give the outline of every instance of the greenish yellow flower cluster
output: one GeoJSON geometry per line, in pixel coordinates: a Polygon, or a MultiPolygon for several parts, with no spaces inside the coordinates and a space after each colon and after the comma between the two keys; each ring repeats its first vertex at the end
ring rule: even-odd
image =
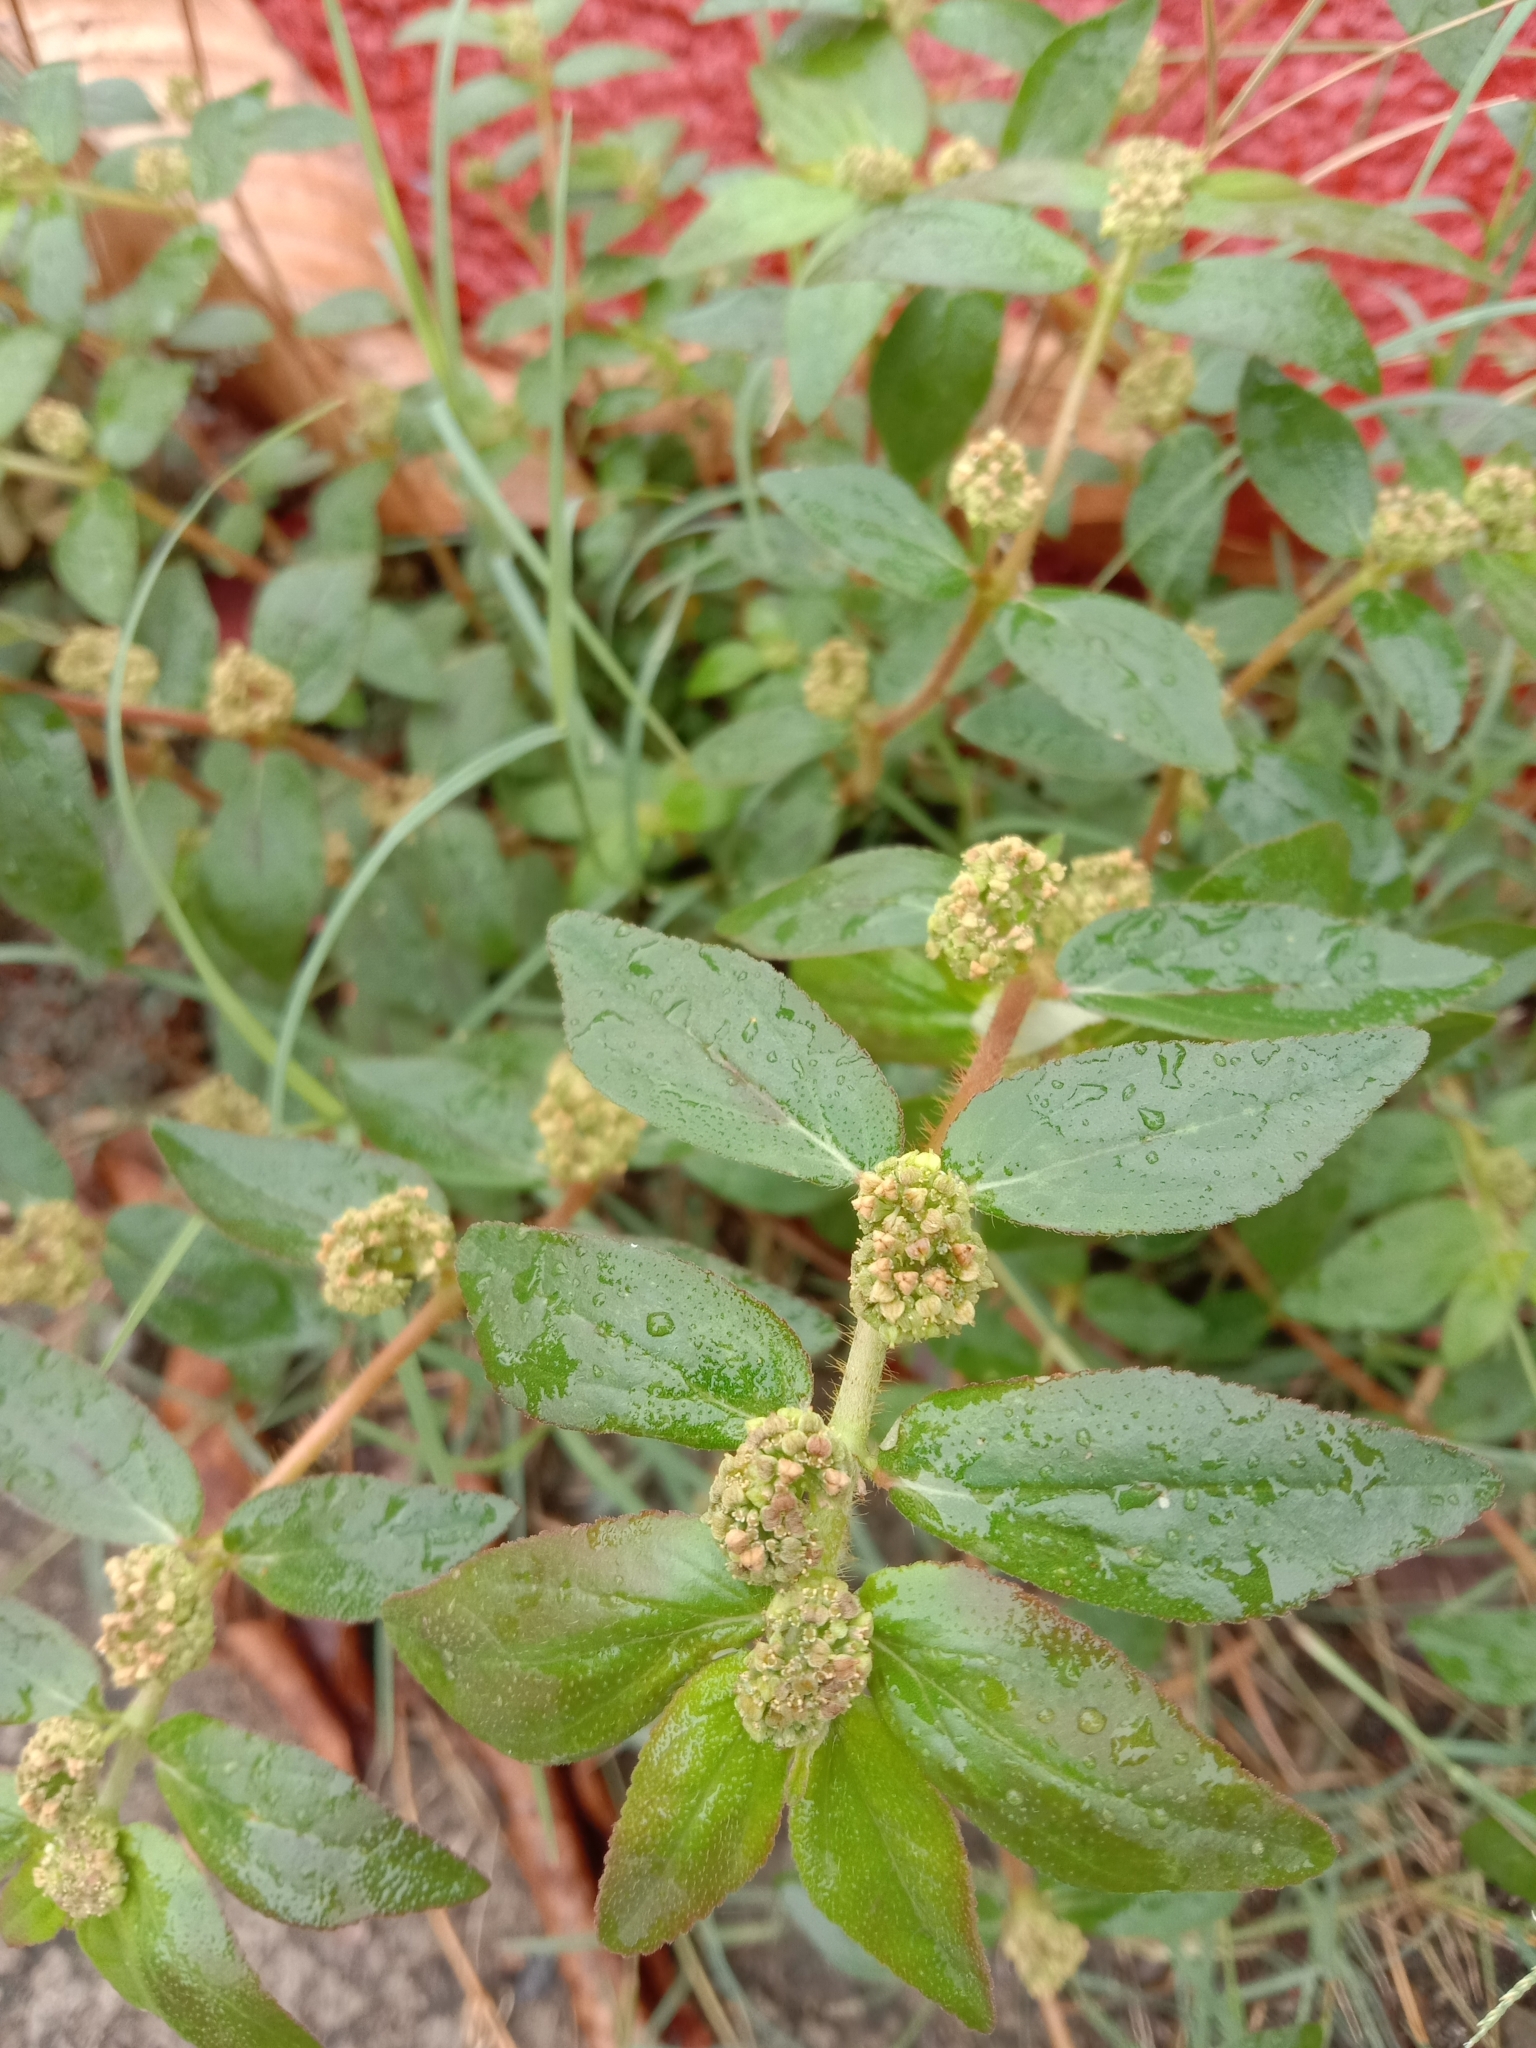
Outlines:
{"type": "Polygon", "coordinates": [[[872,1618],[840,1578],[804,1577],[775,1596],[766,1611],[764,1632],[750,1653],[736,1690],[736,1705],[747,1732],[755,1740],[786,1749],[812,1742],[867,1689],[871,1665],[872,1618]]]}
{"type": "Polygon", "coordinates": [[[101,1764],[111,1739],[107,1728],[78,1715],[42,1720],[21,1753],[15,1779],[18,1805],[28,1820],[51,1835],[34,1870],[34,1884],[69,1920],[80,1921],[112,1912],[121,1904],[126,1892],[126,1873],[118,1853],[118,1829],[96,1806],[101,1764]]]}
{"type": "Polygon", "coordinates": [[[30,446],[44,456],[60,462],[77,463],[87,454],[92,444],[93,430],[83,411],[71,402],[46,395],[36,400],[28,410],[23,422],[23,432],[30,446]]]}
{"type": "Polygon", "coordinates": [[[1449,492],[1441,489],[1419,490],[1405,484],[1384,490],[1378,497],[1368,539],[1366,562],[1381,571],[1407,573],[1433,567],[1483,546],[1486,537],[1476,514],[1449,492]]]}
{"type": "Polygon", "coordinates": [[[1132,137],[1119,146],[1111,169],[1107,201],[1100,218],[1100,238],[1140,250],[1152,250],[1168,244],[1182,229],[1185,208],[1194,182],[1204,168],[1201,153],[1165,136],[1132,137]]]}
{"type": "Polygon", "coordinates": [[[20,127],[2,127],[0,131],[0,193],[6,192],[18,184],[27,182],[47,172],[49,168],[38,143],[30,132],[20,127]]]}
{"type": "Polygon", "coordinates": [[[383,833],[393,828],[431,792],[434,780],[426,774],[388,774],[363,786],[359,800],[364,816],[376,831],[383,833]]]}
{"type": "Polygon", "coordinates": [[[498,50],[508,65],[519,68],[531,68],[541,62],[545,53],[546,39],[536,10],[531,4],[506,7],[495,17],[493,26],[498,50]]]}
{"type": "Polygon", "coordinates": [[[1044,509],[1044,490],[1039,480],[1030,471],[1024,447],[1001,427],[996,427],[969,443],[954,460],[948,476],[949,496],[972,528],[989,533],[1017,533],[1034,525],[1044,509]]]}
{"type": "Polygon", "coordinates": [[[915,168],[913,160],[897,147],[872,144],[853,144],[842,151],[834,166],[834,182],[864,203],[872,205],[899,200],[907,196],[913,187],[915,168]]]}
{"type": "Polygon", "coordinates": [[[984,1290],[996,1284],[984,1247],[974,1233],[968,1186],[931,1151],[914,1151],[890,1159],[859,1177],[859,1192],[851,1204],[862,1226],[850,1273],[850,1300],[856,1314],[896,1345],[944,1337],[974,1321],[976,1301],[984,1290]]]}
{"type": "Polygon", "coordinates": [[[944,960],[961,980],[1005,981],[1021,970],[1036,945],[1036,928],[1044,907],[1054,897],[1066,875],[1066,867],[1015,834],[971,847],[962,856],[962,871],[930,913],[926,949],[929,959],[944,960]]]}
{"type": "Polygon", "coordinates": [[[1183,632],[1214,666],[1219,669],[1225,664],[1225,654],[1216,630],[1208,624],[1194,620],[1184,622],[1183,632]]]}
{"type": "Polygon", "coordinates": [[[1518,553],[1536,552],[1536,472],[1519,463],[1486,463],[1470,478],[1465,491],[1465,506],[1483,527],[1488,546],[1496,550],[1518,553]]]}
{"type": "Polygon", "coordinates": [[[321,1238],[317,1259],[322,1273],[322,1299],[344,1315],[370,1316],[404,1304],[416,1282],[436,1280],[451,1264],[454,1243],[450,1219],[430,1205],[426,1187],[405,1187],[386,1194],[369,1205],[344,1211],[321,1238]]]}
{"type": "Polygon", "coordinates": [[[754,1421],[740,1447],[722,1459],[711,1484],[708,1509],[703,1519],[726,1555],[734,1576],[755,1584],[785,1584],[837,1558],[826,1555],[829,1544],[838,1546],[845,1523],[844,1499],[855,1480],[841,1449],[814,1411],[786,1408],[754,1421]]]}
{"type": "Polygon", "coordinates": [[[1116,118],[1143,114],[1151,110],[1158,98],[1167,48],[1155,33],[1148,35],[1122,88],[1116,106],[1116,118]]]}
{"type": "Polygon", "coordinates": [[[1192,355],[1176,348],[1171,338],[1154,333],[1147,335],[1138,351],[1121,372],[1116,385],[1115,418],[1120,425],[1141,427],[1154,434],[1164,435],[1180,425],[1198,379],[1192,355]]]}
{"type": "Polygon", "coordinates": [[[612,1102],[589,1082],[564,1048],[555,1057],[547,1073],[544,1092],[531,1114],[543,1142],[539,1157],[553,1184],[573,1188],[624,1173],[644,1130],[644,1120],[612,1102]]]}
{"type": "Polygon", "coordinates": [[[850,719],[869,694],[870,667],[868,653],[862,645],[846,638],[836,637],[823,642],[812,654],[802,688],[803,700],[807,709],[819,717],[834,721],[850,719]]]}
{"type": "Polygon", "coordinates": [[[297,699],[296,684],[289,673],[240,642],[226,642],[212,666],[206,712],[211,730],[216,737],[241,740],[264,738],[282,729],[292,719],[297,699]]]}
{"type": "Polygon", "coordinates": [[[99,1274],[104,1232],[71,1200],[45,1200],[26,1205],[18,1213],[9,1232],[0,1237],[0,1307],[29,1302],[59,1312],[78,1306],[88,1295],[99,1274]]]}
{"type": "Polygon", "coordinates": [[[175,1100],[176,1115],[184,1122],[208,1129],[260,1136],[269,1134],[271,1127],[270,1115],[264,1103],[226,1074],[215,1072],[182,1093],[175,1100]]]}
{"type": "Polygon", "coordinates": [[[1034,1999],[1058,1993],[1076,1972],[1089,1953],[1089,1939],[1075,1923],[1060,1916],[1046,1897],[1032,1887],[1015,1890],[1004,1920],[998,1946],[1016,1971],[1027,1993],[1034,1999]]]}
{"type": "Polygon", "coordinates": [[[1079,931],[1100,918],[1121,910],[1146,908],[1152,900],[1152,873],[1129,847],[1081,857],[1071,861],[1067,876],[1040,919],[1039,934],[1042,946],[1056,953],[1079,931]]]}
{"type": "Polygon", "coordinates": [[[972,137],[963,135],[953,137],[940,146],[928,163],[928,178],[930,185],[937,186],[995,168],[996,160],[994,153],[972,137]]]}
{"type": "Polygon", "coordinates": [[[168,201],[190,193],[192,182],[191,160],[186,149],[177,143],[145,144],[135,152],[133,169],[134,183],[137,190],[151,199],[168,201]]]}
{"type": "MultiPolygon", "coordinates": [[[[121,644],[120,630],[114,626],[80,626],[71,630],[48,657],[49,674],[61,690],[105,698],[121,644]]],[[[124,664],[122,704],[132,707],[147,702],[161,674],[158,659],[150,649],[130,644],[124,664]]]]}
{"type": "Polygon", "coordinates": [[[115,1597],[115,1609],[104,1617],[96,1648],[108,1665],[115,1686],[134,1687],[154,1681],[169,1683],[204,1665],[213,1651],[215,1627],[210,1587],[206,1577],[183,1551],[174,1545],[141,1545],[106,1561],[104,1570],[115,1597]]]}

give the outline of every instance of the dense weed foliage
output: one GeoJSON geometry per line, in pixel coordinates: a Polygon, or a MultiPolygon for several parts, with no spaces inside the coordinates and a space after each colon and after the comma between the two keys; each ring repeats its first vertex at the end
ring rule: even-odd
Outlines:
{"type": "MultiPolygon", "coordinates": [[[[1536,452],[1528,411],[1466,382],[1536,230],[1528,106],[1504,110],[1516,160],[1496,216],[1447,240],[1414,203],[1371,209],[1256,171],[1161,135],[1152,0],[1066,26],[1030,0],[942,0],[927,31],[1012,68],[1006,97],[934,104],[906,50],[915,10],[791,15],[753,75],[768,165],[711,175],[660,121],[574,143],[551,97],[643,66],[647,52],[598,42],[549,59],[570,5],[431,9],[402,33],[437,46],[435,243],[424,272],[389,191],[338,0],[326,0],[352,116],[81,79],[69,63],[7,77],[0,135],[0,898],[26,931],[2,957],[172,987],[203,1005],[214,1070],[151,1121],[167,1196],[96,1217],[26,1108],[0,1097],[0,1484],[43,1523],[106,1546],[113,1601],[94,1654],[8,1586],[0,1603],[0,1715],[36,1727],[0,1792],[6,1940],[74,1936],[113,1986],[203,2048],[308,2042],[238,1955],[198,1865],[255,1908],[307,1928],[463,1903],[487,1880],[328,1762],[167,1703],[211,1653],[231,1578],[288,1614],[372,1627],[387,1754],[395,1657],[460,1728],[526,1765],[618,1758],[628,1781],[597,1901],[600,1941],[620,1956],[676,1945],[762,1869],[787,1811],[802,1923],[985,2033],[999,1945],[1057,2033],[1219,2040],[1425,2039],[1416,1981],[1468,2027],[1533,1960],[1519,1902],[1535,1899],[1533,1558],[1517,1527],[1535,1429],[1536,1085],[1529,1077],[1536,452]],[[400,297],[344,292],[284,331],[231,289],[204,206],[233,196],[256,153],[322,149],[355,134],[377,171],[400,297]],[[408,320],[431,374],[403,394],[370,386],[224,458],[220,382],[256,351],[408,320]],[[465,351],[452,270],[448,146],[526,108],[513,141],[459,169],[498,205],[540,282],[491,310],[477,339],[520,364],[509,403],[465,351]],[[222,1360],[247,1493],[221,1520],[154,1400],[154,1337],[222,1360]],[[1466,311],[1373,342],[1327,267],[1334,251],[1463,281],[1466,311]],[[1475,1564],[1448,1605],[1408,1586],[1414,1658],[1391,1648],[1374,1574],[1441,1545],[1475,1564]],[[613,1519],[527,1521],[526,1473],[563,1456],[613,1519]],[[1123,546],[1088,565],[1070,543],[1079,486],[1122,486],[1123,546]],[[1162,1944],[1157,1984],[1083,1966],[1092,1935],[1162,1944]],[[463,506],[453,545],[408,529],[423,462],[463,506]],[[184,1839],[119,1814],[146,1758],[184,1839]],[[549,516],[530,530],[505,483],[544,450],[549,516]],[[1268,512],[1267,555],[1227,539],[1236,494],[1268,512]],[[518,213],[496,195],[537,165],[540,196],[518,213]],[[1384,395],[1383,358],[1428,374],[1384,395]],[[497,63],[456,85],[462,46],[497,63]]],[[[1521,12],[1459,28],[1450,6],[1401,14],[1467,106],[1521,12]]]]}

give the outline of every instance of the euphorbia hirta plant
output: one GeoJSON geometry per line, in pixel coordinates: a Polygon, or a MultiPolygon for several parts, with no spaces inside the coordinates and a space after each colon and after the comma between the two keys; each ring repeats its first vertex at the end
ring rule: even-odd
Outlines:
{"type": "Polygon", "coordinates": [[[800,1874],[814,1903],[889,1967],[978,2030],[991,2026],[991,1991],[957,1811],[1052,1879],[1114,1891],[1280,1887],[1317,1873],[1334,1855],[1327,1830],[1196,1732],[1118,1652],[1024,1585],[1190,1622],[1280,1611],[1458,1531],[1498,1490],[1482,1462],[1452,1447],[1193,1375],[1137,1369],[967,1387],[920,1399],[878,1443],[871,1426],[888,1349],[962,1328],[993,1278],[978,1222],[986,1214],[1087,1234],[1211,1227],[1291,1192],[1422,1061],[1423,1035],[1406,1027],[1226,1044],[1132,1043],[1007,1075],[1008,1046],[1049,957],[1105,912],[1136,917],[1147,892],[1128,856],[1079,875],[1015,840],[976,850],[930,919],[931,949],[996,986],[995,1021],[928,1143],[908,1141],[897,1100],[871,1058],[765,960],[573,912],[550,928],[572,1059],[594,1087],[633,1114],[711,1152],[850,1193],[861,1231],[851,1268],[852,1330],[830,1412],[817,1412],[809,1356],[773,1311],[712,1271],[599,1234],[482,1223],[460,1241],[457,1274],[492,1379],[528,1413],[567,1426],[652,1436],[723,1452],[705,1515],[648,1514],[544,1533],[482,1554],[385,1607],[390,1634],[410,1669],[465,1726],[517,1758],[549,1764],[612,1748],[650,1727],[608,1855],[598,1906],[601,1939],[618,1952],[646,1952],[677,1936],[752,1875],[771,1852],[785,1808],[800,1874]],[[1010,1575],[927,1561],[850,1581],[852,1520],[875,1488],[921,1528],[1010,1575]]]}

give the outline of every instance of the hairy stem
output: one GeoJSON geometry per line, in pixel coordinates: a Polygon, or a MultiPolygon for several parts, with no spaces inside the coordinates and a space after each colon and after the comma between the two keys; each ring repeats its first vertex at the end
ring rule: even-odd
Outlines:
{"type": "Polygon", "coordinates": [[[861,1463],[867,1457],[869,1432],[888,1349],[884,1333],[862,1319],[857,1322],[849,1347],[842,1379],[829,1422],[829,1429],[861,1463]]]}
{"type": "Polygon", "coordinates": [[[970,1062],[960,1077],[928,1140],[930,1150],[939,1151],[947,1134],[959,1114],[977,1096],[991,1088],[1002,1076],[1004,1066],[1037,989],[1029,974],[1017,974],[1002,987],[995,1012],[970,1062]]]}
{"type": "Polygon", "coordinates": [[[98,1794],[97,1805],[101,1812],[115,1816],[130,1785],[138,1764],[146,1750],[148,1736],[158,1720],[170,1688],[170,1681],[157,1677],[141,1687],[123,1715],[111,1762],[98,1794]]]}
{"type": "Polygon", "coordinates": [[[1325,592],[1301,612],[1233,678],[1225,691],[1223,709],[1229,712],[1277,667],[1293,649],[1313,633],[1331,624],[1357,596],[1375,584],[1378,574],[1369,568],[1362,568],[1325,592]]]}

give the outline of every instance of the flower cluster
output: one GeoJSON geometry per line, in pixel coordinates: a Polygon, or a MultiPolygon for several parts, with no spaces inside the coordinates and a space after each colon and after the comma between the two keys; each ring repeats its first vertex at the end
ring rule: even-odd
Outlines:
{"type": "Polygon", "coordinates": [[[1166,52],[1165,45],[1154,32],[1148,35],[1122,87],[1116,106],[1116,118],[1148,113],[1157,102],[1166,52]]]}
{"type": "Polygon", "coordinates": [[[834,182],[866,204],[878,204],[902,199],[911,191],[914,178],[914,161],[897,147],[871,144],[854,144],[844,149],[834,165],[834,182]]]}
{"type": "Polygon", "coordinates": [[[1465,495],[1465,506],[1482,525],[1490,548],[1523,554],[1536,551],[1536,472],[1519,463],[1484,464],[1468,482],[1465,495]]]}
{"type": "Polygon", "coordinates": [[[424,774],[387,774],[364,785],[359,799],[361,808],[368,822],[378,832],[387,832],[397,824],[429,794],[433,786],[433,778],[424,774]]]}
{"type": "Polygon", "coordinates": [[[1110,177],[1107,202],[1100,217],[1100,238],[1143,250],[1162,248],[1180,232],[1185,208],[1194,182],[1204,166],[1199,152],[1166,136],[1131,137],[1117,149],[1110,177]]]}
{"type": "Polygon", "coordinates": [[[991,533],[1016,533],[1033,526],[1044,508],[1044,490],[1039,480],[1031,474],[1024,448],[1001,427],[996,427],[968,444],[954,460],[948,476],[949,495],[972,528],[991,533]]]}
{"type": "Polygon", "coordinates": [[[214,1073],[181,1093],[175,1101],[176,1113],[182,1121],[207,1129],[261,1136],[270,1133],[271,1121],[267,1107],[253,1094],[224,1073],[214,1073]]]}
{"type": "Polygon", "coordinates": [[[30,1203],[21,1209],[8,1234],[0,1237],[0,1307],[29,1302],[61,1312],[83,1303],[99,1273],[103,1231],[73,1201],[56,1199],[30,1203]]]}
{"type": "Polygon", "coordinates": [[[1015,1890],[1003,1923],[998,1945],[1014,1968],[1028,1994],[1035,1999],[1058,1993],[1076,1972],[1089,1953],[1089,1939],[1075,1923],[1060,1916],[1040,1891],[1030,1887],[1015,1890]]]}
{"type": "Polygon", "coordinates": [[[1160,436],[1175,430],[1182,420],[1198,379],[1193,356],[1176,348],[1169,337],[1152,333],[1120,373],[1116,387],[1115,419],[1120,425],[1141,427],[1160,436]]]}
{"type": "Polygon", "coordinates": [[[897,1344],[943,1337],[974,1321],[976,1299],[995,1282],[982,1243],[974,1236],[968,1186],[930,1151],[916,1151],[893,1158],[859,1176],[859,1192],[852,1205],[862,1227],[850,1274],[850,1300],[856,1314],[897,1344]]]}
{"type": "Polygon", "coordinates": [[[77,463],[89,452],[93,437],[91,425],[79,407],[65,400],[46,396],[35,401],[28,411],[23,422],[23,432],[30,446],[39,453],[55,461],[77,463]]]}
{"type": "Polygon", "coordinates": [[[1215,628],[1201,621],[1189,620],[1182,625],[1184,633],[1211,663],[1213,667],[1219,669],[1225,664],[1225,654],[1215,628]]]}
{"type": "Polygon", "coordinates": [[[1386,489],[1378,497],[1368,539],[1367,560],[1376,569],[1404,574],[1433,567],[1480,547],[1486,536],[1475,513],[1444,489],[1419,490],[1405,484],[1386,489]]]}
{"type": "Polygon", "coordinates": [[[708,1510],[703,1519],[726,1555],[734,1576],[755,1584],[785,1584],[825,1563],[828,1544],[840,1544],[845,1496],[855,1481],[836,1441],[814,1411],[786,1408],[754,1421],[740,1447],[722,1459],[711,1484],[708,1510]]]}
{"type": "Polygon", "coordinates": [[[532,1121],[542,1137],[539,1159],[555,1186],[581,1186],[625,1172],[644,1129],[644,1120],[612,1102],[589,1082],[564,1048],[554,1058],[546,1076],[544,1092],[532,1111],[532,1121]]]}
{"type": "Polygon", "coordinates": [[[754,1645],[737,1687],[736,1704],[746,1730],[754,1740],[787,1749],[813,1741],[867,1688],[871,1665],[872,1618],[842,1580],[829,1576],[804,1578],[777,1594],[766,1609],[764,1633],[754,1645]]]}
{"type": "Polygon", "coordinates": [[[858,642],[836,636],[824,642],[812,654],[802,688],[803,700],[807,709],[819,717],[835,721],[848,720],[868,696],[870,668],[868,653],[858,642]]]}
{"type": "Polygon", "coordinates": [[[926,949],[929,959],[943,959],[961,980],[1006,980],[1018,971],[1036,944],[1036,927],[1042,910],[1055,895],[1067,872],[1064,866],[1015,834],[971,847],[963,854],[961,872],[930,913],[926,949]]]}
{"type": "Polygon", "coordinates": [[[17,1802],[27,1819],[51,1835],[33,1872],[36,1888],[73,1922],[113,1912],[123,1902],[127,1876],[117,1852],[117,1828],[96,1806],[101,1764],[111,1739],[108,1729],[81,1716],[63,1716],[42,1720],[20,1755],[15,1780],[17,1802]]]}
{"type": "Polygon", "coordinates": [[[118,1828],[106,1815],[94,1815],[64,1834],[55,1836],[45,1846],[32,1874],[35,1887],[73,1923],[114,1913],[127,1895],[127,1872],[118,1850],[118,1828]]]}
{"type": "Polygon", "coordinates": [[[192,181],[191,161],[186,148],[176,143],[144,144],[135,153],[133,169],[134,185],[139,192],[154,200],[171,200],[190,192],[192,181]]]}
{"type": "Polygon", "coordinates": [[[518,5],[505,8],[495,17],[493,26],[498,50],[508,66],[530,68],[542,61],[545,51],[545,35],[536,10],[532,5],[518,5]]]}
{"type": "Polygon", "coordinates": [[[451,1261],[453,1239],[449,1219],[430,1205],[426,1187],[404,1187],[382,1196],[368,1206],[345,1210],[321,1237],[317,1260],[322,1272],[322,1297],[327,1305],[347,1315],[370,1316],[404,1304],[417,1280],[435,1280],[451,1261]]]}
{"type": "Polygon", "coordinates": [[[211,732],[217,737],[232,739],[260,739],[280,730],[292,718],[298,698],[293,676],[241,643],[226,642],[212,665],[206,709],[211,732]]]}
{"type": "Polygon", "coordinates": [[[930,160],[928,173],[929,185],[937,186],[994,168],[996,161],[994,153],[971,136],[955,136],[941,145],[930,160]]]}
{"type": "Polygon", "coordinates": [[[1118,910],[1146,908],[1152,900],[1152,873],[1129,847],[1077,858],[1071,862],[1066,879],[1042,916],[1039,929],[1041,944],[1053,953],[1060,950],[1080,929],[1118,910]]]}
{"type": "MultiPolygon", "coordinates": [[[[55,683],[66,692],[105,697],[121,645],[121,634],[116,626],[80,626],[72,629],[49,656],[48,669],[55,683]]],[[[146,703],[160,676],[159,659],[147,648],[130,644],[124,664],[122,702],[126,707],[146,703]]]]}
{"type": "Polygon", "coordinates": [[[175,1545],[141,1545],[106,1561],[104,1568],[115,1597],[115,1609],[104,1617],[96,1648],[108,1665],[114,1685],[125,1688],[157,1681],[169,1683],[204,1665],[213,1651],[215,1629],[209,1581],[188,1556],[175,1545]]]}
{"type": "Polygon", "coordinates": [[[905,42],[914,33],[921,28],[930,10],[929,0],[885,0],[886,17],[893,35],[905,42]]]}
{"type": "Polygon", "coordinates": [[[7,192],[18,183],[46,172],[49,168],[38,143],[30,132],[20,127],[0,127],[0,192],[7,192]]]}

